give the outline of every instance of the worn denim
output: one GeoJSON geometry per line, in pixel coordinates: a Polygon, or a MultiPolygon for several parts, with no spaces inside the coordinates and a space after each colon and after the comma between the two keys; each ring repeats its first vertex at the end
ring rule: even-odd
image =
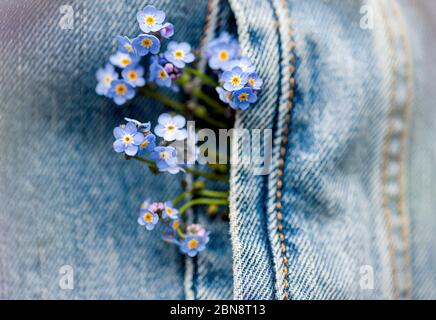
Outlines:
{"type": "MultiPolygon", "coordinates": [[[[0,5],[0,180],[0,298],[75,299],[350,299],[435,298],[436,226],[434,187],[436,150],[433,78],[436,73],[434,37],[436,6],[423,0],[406,1],[318,0],[225,0],[69,1],[76,13],[72,31],[59,27],[61,1],[3,0],[0,5]],[[112,151],[112,129],[126,116],[154,122],[165,107],[144,98],[135,99],[128,107],[117,108],[109,100],[95,95],[95,71],[115,48],[114,35],[139,33],[135,18],[136,11],[148,2],[164,10],[176,29],[175,40],[187,41],[200,48],[216,31],[236,28],[243,52],[254,60],[265,85],[259,100],[252,109],[238,113],[236,128],[273,129],[273,160],[270,175],[254,176],[252,165],[238,164],[231,167],[230,223],[208,218],[201,208],[190,213],[191,220],[204,224],[211,232],[209,247],[195,259],[182,257],[175,247],[164,244],[155,233],[147,232],[135,223],[138,206],[146,196],[158,200],[169,199],[181,191],[170,175],[153,176],[142,164],[123,160],[112,151]],[[65,264],[74,268],[74,291],[59,288],[59,270],[65,264]],[[374,29],[360,27],[362,5],[374,7],[374,29]],[[374,273],[374,289],[362,288],[362,272],[370,268],[374,273]]],[[[238,154],[242,148],[234,142],[233,151],[238,154]]]]}

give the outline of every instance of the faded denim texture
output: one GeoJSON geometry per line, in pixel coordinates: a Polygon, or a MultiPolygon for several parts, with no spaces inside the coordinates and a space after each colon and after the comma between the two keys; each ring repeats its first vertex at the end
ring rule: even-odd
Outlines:
{"type": "MultiPolygon", "coordinates": [[[[68,2],[75,11],[74,29],[70,30],[59,28],[61,1],[4,1],[0,2],[0,190],[0,298],[74,299],[353,299],[436,298],[436,266],[435,163],[436,156],[434,100],[436,5],[427,1],[297,0],[181,0],[125,1],[109,0],[68,2]],[[194,211],[192,221],[199,221],[211,231],[210,246],[195,259],[181,257],[177,249],[160,241],[156,233],[146,232],[135,223],[139,204],[146,196],[160,201],[170,198],[180,191],[171,175],[152,176],[142,164],[124,161],[112,151],[112,129],[126,116],[154,122],[165,108],[147,99],[137,98],[128,107],[118,108],[110,101],[95,94],[95,70],[104,64],[115,47],[113,40],[116,34],[137,35],[139,31],[134,14],[146,4],[153,4],[166,12],[176,29],[175,40],[189,42],[198,48],[218,30],[236,28],[244,53],[254,60],[265,84],[260,99],[253,108],[238,114],[236,127],[252,129],[270,128],[274,132],[272,173],[267,176],[255,176],[250,165],[232,166],[230,223],[208,219],[201,210],[194,211]],[[59,289],[59,267],[70,264],[74,269],[74,291],[59,289]],[[364,290],[360,285],[362,266],[374,270],[374,290],[364,290]],[[363,5],[370,5],[374,13],[374,29],[360,28],[363,5]]],[[[242,151],[235,143],[233,151],[242,151]]]]}

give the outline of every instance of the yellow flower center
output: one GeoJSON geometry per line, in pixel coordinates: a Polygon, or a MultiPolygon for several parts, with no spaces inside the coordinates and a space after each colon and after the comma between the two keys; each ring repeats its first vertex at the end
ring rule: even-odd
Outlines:
{"type": "Polygon", "coordinates": [[[123,142],[126,144],[131,144],[133,141],[133,137],[130,135],[127,135],[123,136],[123,142]]]}
{"type": "Polygon", "coordinates": [[[129,44],[127,42],[124,46],[124,47],[128,52],[132,52],[133,51],[133,47],[129,44]]]}
{"type": "Polygon", "coordinates": [[[219,52],[219,59],[222,61],[226,61],[228,59],[229,55],[227,50],[223,50],[219,52]]]}
{"type": "Polygon", "coordinates": [[[173,212],[171,208],[166,208],[166,212],[168,215],[172,215],[173,212]]]}
{"type": "Polygon", "coordinates": [[[142,144],[139,146],[143,149],[145,148],[149,145],[149,141],[148,140],[144,140],[142,144]]]}
{"type": "Polygon", "coordinates": [[[233,76],[230,81],[232,82],[230,83],[234,86],[236,86],[240,84],[241,82],[241,78],[238,76],[233,76]]]}
{"type": "Polygon", "coordinates": [[[105,77],[104,77],[103,81],[106,86],[110,85],[110,83],[111,83],[113,79],[112,76],[107,76],[105,77]]]}
{"type": "Polygon", "coordinates": [[[241,93],[239,96],[239,100],[242,101],[247,101],[248,99],[248,94],[246,93],[241,93]]]}
{"type": "Polygon", "coordinates": [[[172,229],[177,229],[179,226],[179,221],[177,220],[176,219],[173,223],[172,227],[174,228],[172,229]]]}
{"type": "Polygon", "coordinates": [[[151,15],[149,15],[145,17],[144,21],[147,25],[151,27],[155,22],[157,20],[151,15]]]}
{"type": "Polygon", "coordinates": [[[194,239],[190,240],[188,243],[188,247],[189,249],[193,249],[197,247],[198,245],[198,241],[194,239]]]}
{"type": "Polygon", "coordinates": [[[174,53],[174,57],[178,59],[182,59],[184,56],[184,52],[181,50],[176,50],[174,53]]]}
{"type": "Polygon", "coordinates": [[[126,66],[130,64],[131,60],[128,58],[124,58],[120,60],[121,64],[121,65],[126,66]]]}
{"type": "Polygon", "coordinates": [[[160,78],[165,80],[167,78],[167,74],[162,70],[160,70],[159,75],[160,78]]]}
{"type": "Polygon", "coordinates": [[[165,152],[160,152],[159,156],[160,156],[161,159],[165,159],[168,158],[168,154],[165,152]]]}
{"type": "Polygon", "coordinates": [[[168,125],[167,128],[168,131],[172,131],[176,129],[177,128],[173,125],[168,125]]]}
{"type": "Polygon", "coordinates": [[[250,78],[249,81],[250,85],[253,86],[255,85],[255,80],[252,78],[250,78]]]}
{"type": "Polygon", "coordinates": [[[137,73],[134,71],[130,71],[128,74],[128,78],[131,80],[136,80],[137,78],[137,73]]]}
{"type": "Polygon", "coordinates": [[[120,95],[124,95],[127,91],[127,87],[125,86],[126,85],[120,84],[116,86],[115,89],[116,94],[120,95]]]}
{"type": "Polygon", "coordinates": [[[149,212],[147,212],[144,216],[144,220],[148,223],[152,222],[153,218],[152,214],[149,212]]]}
{"type": "Polygon", "coordinates": [[[153,40],[146,38],[141,41],[141,45],[145,47],[151,47],[152,45],[152,41],[153,40]]]}

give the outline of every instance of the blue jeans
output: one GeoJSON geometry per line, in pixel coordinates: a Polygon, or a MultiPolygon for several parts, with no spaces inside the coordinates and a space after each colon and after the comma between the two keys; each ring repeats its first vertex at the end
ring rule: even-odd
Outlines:
{"type": "MultiPolygon", "coordinates": [[[[165,108],[145,98],[136,98],[129,107],[119,108],[95,94],[95,70],[107,61],[116,34],[136,35],[139,31],[134,16],[144,1],[69,1],[75,15],[72,29],[62,27],[61,2],[7,1],[1,8],[0,130],[0,298],[73,299],[296,299],[435,298],[436,224],[434,190],[436,146],[432,140],[436,127],[432,78],[435,73],[435,23],[426,14],[436,11],[436,6],[425,1],[396,1],[244,0],[147,1],[164,10],[176,27],[175,40],[188,42],[197,47],[220,30],[236,28],[244,54],[253,58],[265,83],[261,98],[252,109],[237,114],[236,128],[274,129],[272,172],[266,176],[252,175],[250,165],[237,164],[231,168],[230,223],[208,218],[201,208],[192,217],[211,231],[209,247],[195,259],[182,257],[175,247],[168,246],[136,224],[137,207],[146,196],[158,200],[169,199],[181,191],[170,175],[153,176],[141,164],[123,161],[111,150],[112,130],[125,116],[154,122],[165,108]],[[65,264],[71,266],[74,273],[74,290],[65,289],[61,284],[65,264]]],[[[241,153],[241,148],[235,141],[232,152],[241,153]]]]}

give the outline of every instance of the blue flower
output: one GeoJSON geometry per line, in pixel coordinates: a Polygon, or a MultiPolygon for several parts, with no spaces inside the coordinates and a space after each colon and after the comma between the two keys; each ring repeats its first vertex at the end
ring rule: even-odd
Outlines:
{"type": "Polygon", "coordinates": [[[235,44],[238,46],[237,51],[239,51],[239,47],[238,43],[235,38],[231,36],[228,32],[221,32],[219,36],[216,38],[208,42],[205,48],[205,54],[207,58],[211,57],[214,51],[216,51],[216,47],[221,45],[234,46],[235,44]]]}
{"type": "Polygon", "coordinates": [[[230,104],[232,101],[232,92],[227,91],[220,87],[217,87],[216,90],[218,94],[220,99],[222,102],[230,104]]]}
{"type": "Polygon", "coordinates": [[[137,54],[135,49],[131,41],[128,37],[124,36],[117,36],[116,39],[118,43],[118,51],[122,53],[127,54],[134,58],[137,54]]]}
{"type": "Polygon", "coordinates": [[[249,58],[244,57],[239,59],[229,61],[228,63],[224,64],[223,69],[225,71],[230,71],[234,68],[237,67],[241,68],[242,71],[247,74],[255,72],[255,67],[252,62],[249,58]]]}
{"type": "Polygon", "coordinates": [[[151,128],[151,124],[150,122],[142,123],[140,121],[133,119],[125,117],[124,120],[128,122],[131,122],[135,124],[139,132],[143,133],[143,134],[147,133],[147,134],[149,133],[151,128]]]}
{"type": "Polygon", "coordinates": [[[170,227],[172,231],[177,232],[177,230],[180,226],[180,220],[178,218],[174,218],[176,219],[171,220],[169,224],[170,227]]]}
{"type": "Polygon", "coordinates": [[[146,33],[159,31],[163,27],[162,24],[165,19],[165,12],[158,10],[153,6],[149,5],[137,13],[137,20],[142,31],[146,33]]]}
{"type": "Polygon", "coordinates": [[[150,133],[146,135],[142,143],[140,144],[138,153],[139,155],[143,155],[145,152],[150,151],[154,149],[156,145],[156,137],[154,134],[150,133]]]}
{"type": "Polygon", "coordinates": [[[186,120],[183,116],[179,115],[174,116],[174,117],[166,113],[163,114],[158,117],[158,124],[155,128],[155,132],[157,136],[162,137],[167,141],[172,141],[176,140],[180,141],[187,138],[187,130],[183,128],[186,124],[186,120]]]}
{"type": "Polygon", "coordinates": [[[194,61],[194,56],[191,52],[191,48],[189,44],[185,42],[179,43],[173,41],[168,44],[168,46],[167,50],[164,55],[167,60],[172,63],[177,67],[179,68],[183,68],[186,64],[191,62],[194,61]]]}
{"type": "Polygon", "coordinates": [[[173,207],[171,202],[165,202],[165,207],[162,213],[162,218],[165,219],[172,219],[170,220],[178,219],[179,217],[179,211],[175,208],[173,207]]]}
{"type": "Polygon", "coordinates": [[[173,24],[169,23],[165,23],[160,31],[160,35],[165,38],[168,39],[173,36],[174,32],[174,28],[173,24]]]}
{"type": "Polygon", "coordinates": [[[113,65],[118,67],[121,68],[125,68],[130,65],[132,64],[136,64],[139,60],[138,57],[133,57],[126,53],[120,52],[119,51],[113,55],[110,56],[110,61],[113,65]]]}
{"type": "Polygon", "coordinates": [[[109,98],[113,98],[115,103],[118,105],[122,105],[123,104],[128,100],[132,99],[135,95],[135,91],[133,87],[127,82],[124,80],[116,80],[112,81],[110,89],[108,91],[107,95],[109,98]]]}
{"type": "Polygon", "coordinates": [[[263,80],[255,73],[250,73],[248,77],[248,85],[254,90],[260,90],[263,84],[263,80]]]}
{"type": "Polygon", "coordinates": [[[225,68],[232,59],[236,58],[238,54],[239,48],[238,44],[236,42],[232,42],[228,44],[221,44],[214,47],[210,52],[210,57],[208,63],[211,69],[217,70],[225,68]]]}
{"type": "Polygon", "coordinates": [[[254,92],[251,88],[244,88],[237,91],[233,92],[233,101],[232,108],[244,110],[248,108],[250,104],[256,102],[257,98],[256,94],[254,92]]]}
{"type": "Polygon", "coordinates": [[[153,230],[158,222],[159,220],[159,216],[149,208],[143,208],[141,207],[138,219],[138,223],[142,226],[145,226],[147,230],[153,230]]]}
{"type": "Polygon", "coordinates": [[[197,224],[192,224],[187,227],[186,237],[180,244],[180,250],[184,253],[191,257],[197,256],[197,253],[205,249],[206,245],[209,241],[209,234],[201,225],[197,224]]]}
{"type": "Polygon", "coordinates": [[[159,53],[160,49],[160,42],[158,38],[152,35],[148,35],[144,34],[145,35],[140,35],[134,39],[133,38],[132,44],[136,51],[139,56],[144,56],[148,54],[149,53],[155,54],[159,53]]]}
{"type": "Polygon", "coordinates": [[[174,147],[159,146],[154,148],[153,152],[150,154],[149,158],[154,161],[155,161],[157,166],[160,171],[164,172],[166,171],[173,174],[177,173],[181,170],[178,164],[177,153],[174,147]]]}
{"type": "Polygon", "coordinates": [[[197,255],[200,251],[204,250],[209,240],[208,236],[204,236],[187,234],[187,236],[181,241],[180,245],[180,249],[182,253],[186,254],[191,257],[193,257],[197,255]]]}
{"type": "Polygon", "coordinates": [[[145,85],[145,80],[143,76],[144,74],[144,69],[142,66],[136,65],[129,65],[129,66],[125,68],[122,72],[122,77],[133,87],[141,87],[145,85]]]}
{"type": "Polygon", "coordinates": [[[119,153],[124,152],[129,156],[135,156],[139,150],[139,146],[143,143],[144,138],[143,134],[137,131],[136,125],[132,122],[128,122],[125,126],[116,127],[113,132],[113,134],[116,140],[113,144],[114,150],[119,153]]]}
{"type": "Polygon", "coordinates": [[[172,83],[172,81],[166,70],[159,64],[157,63],[152,63],[150,66],[150,81],[154,81],[158,86],[167,87],[171,87],[172,83]]]}
{"type": "Polygon", "coordinates": [[[111,86],[112,81],[118,79],[118,75],[115,71],[115,70],[114,66],[108,63],[104,68],[99,68],[96,73],[96,77],[98,81],[98,83],[96,89],[96,93],[100,95],[107,95],[108,92],[111,86]]]}
{"type": "Polygon", "coordinates": [[[222,75],[221,79],[220,80],[224,82],[223,86],[225,90],[230,91],[234,91],[242,89],[244,87],[248,80],[248,75],[242,71],[243,70],[239,67],[235,67],[230,71],[225,71],[222,75]]]}

